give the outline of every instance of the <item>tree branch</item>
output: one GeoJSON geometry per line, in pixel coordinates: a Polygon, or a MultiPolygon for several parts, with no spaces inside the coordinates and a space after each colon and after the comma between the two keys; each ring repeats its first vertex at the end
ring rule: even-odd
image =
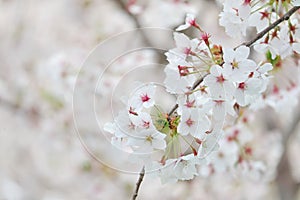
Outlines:
{"type": "Polygon", "coordinates": [[[248,47],[249,47],[253,44],[258,40],[260,39],[271,30],[275,28],[278,25],[284,21],[289,19],[291,15],[295,13],[300,7],[300,6],[296,6],[291,9],[284,15],[269,26],[259,33],[258,33],[256,37],[251,40],[247,42],[245,42],[238,46],[244,45],[248,47]]]}
{"type": "Polygon", "coordinates": [[[143,40],[145,44],[145,45],[150,46],[151,46],[151,43],[146,35],[143,31],[142,29],[143,27],[140,23],[137,17],[129,11],[125,3],[124,4],[122,0],[115,0],[115,3],[133,20],[137,29],[139,29],[141,31],[141,35],[143,40]]]}
{"type": "Polygon", "coordinates": [[[133,195],[132,200],[136,200],[137,196],[138,196],[138,192],[144,177],[145,173],[145,168],[144,166],[139,174],[139,177],[137,182],[136,185],[135,191],[133,195]]]}

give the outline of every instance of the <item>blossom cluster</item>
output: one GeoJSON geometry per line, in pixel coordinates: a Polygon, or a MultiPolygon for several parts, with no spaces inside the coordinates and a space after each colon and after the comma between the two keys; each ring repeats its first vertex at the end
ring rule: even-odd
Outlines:
{"type": "MultiPolygon", "coordinates": [[[[224,8],[220,15],[220,25],[225,27],[226,32],[229,36],[234,37],[246,36],[247,31],[253,26],[257,32],[260,32],[277,20],[289,10],[293,6],[299,6],[299,1],[269,1],[241,0],[233,1],[229,0],[224,2],[224,8]]],[[[286,22],[282,23],[267,34],[255,43],[254,48],[257,52],[265,54],[265,53],[270,52],[272,57],[280,56],[284,58],[291,55],[295,52],[300,53],[300,43],[299,20],[297,16],[295,17],[290,17],[286,22]]]]}
{"type": "MultiPolygon", "coordinates": [[[[174,37],[176,47],[167,51],[166,56],[169,63],[165,69],[166,78],[164,82],[167,92],[177,96],[175,109],[169,112],[155,104],[155,85],[147,84],[136,89],[127,102],[127,109],[121,112],[113,123],[106,124],[105,129],[113,134],[112,143],[124,148],[129,148],[132,153],[142,157],[147,171],[153,171],[161,178],[162,182],[170,182],[180,180],[189,180],[199,175],[206,176],[213,173],[227,170],[238,169],[256,174],[256,177],[265,171],[265,167],[263,163],[252,158],[254,149],[248,144],[252,141],[250,132],[245,131],[247,124],[242,115],[242,110],[267,105],[260,103],[268,98],[269,90],[269,85],[278,65],[278,60],[285,59],[270,50],[266,51],[266,58],[258,62],[250,58],[250,48],[244,44],[234,48],[228,48],[211,42],[211,35],[202,30],[194,15],[188,13],[184,24],[175,29],[181,31],[191,27],[197,29],[199,37],[191,39],[183,33],[175,32],[174,37]],[[160,151],[162,155],[158,160],[151,157],[151,153],[160,151]]],[[[230,1],[226,1],[232,3],[224,6],[224,10],[236,5],[230,1]]],[[[241,7],[248,6],[256,12],[255,8],[244,2],[241,7]]],[[[294,41],[298,41],[298,34],[295,27],[294,41]]],[[[223,12],[219,23],[224,24],[223,12]]],[[[258,30],[265,26],[257,25],[258,30]]],[[[236,13],[239,9],[233,9],[236,13]]],[[[294,42],[296,47],[298,43],[294,42]]]]}
{"type": "MultiPolygon", "coordinates": [[[[119,199],[129,199],[137,176],[120,171],[136,172],[145,164],[147,173],[138,195],[139,199],[198,199],[202,197],[208,199],[274,199],[278,180],[275,176],[284,174],[277,170],[282,153],[287,152],[293,180],[300,183],[299,151],[300,131],[284,146],[279,128],[289,128],[291,113],[295,112],[300,91],[299,55],[295,53],[299,39],[299,11],[282,23],[261,40],[255,43],[254,48],[264,53],[250,50],[249,57],[262,65],[269,61],[274,68],[269,72],[267,89],[255,99],[248,99],[245,108],[240,105],[241,101],[235,94],[233,101],[240,101],[234,105],[226,104],[226,109],[213,107],[215,102],[208,84],[202,80],[210,75],[212,66],[223,69],[224,49],[240,43],[238,38],[228,38],[216,20],[220,8],[217,4],[224,1],[148,0],[99,0],[71,1],[33,1],[29,4],[24,1],[0,1],[1,29],[1,48],[0,106],[2,127],[0,145],[1,158],[0,199],[115,199],[117,193],[119,199]],[[134,34],[126,41],[115,40],[117,34],[140,27],[159,27],[171,29],[180,25],[186,13],[194,13],[198,18],[191,14],[177,31],[192,27],[186,33],[196,37],[194,51],[207,47],[202,42],[202,32],[195,33],[202,28],[212,34],[211,39],[222,46],[210,44],[216,64],[213,60],[208,48],[201,58],[207,58],[208,67],[195,56],[190,54],[177,62],[187,62],[186,66],[204,68],[201,72],[193,68],[180,67],[181,76],[168,77],[176,80],[167,89],[176,91],[166,95],[161,85],[149,83],[136,87],[122,107],[118,97],[128,94],[127,84],[133,80],[158,82],[162,83],[164,74],[161,65],[152,66],[163,58],[151,48],[128,51],[141,38],[134,34]],[[116,117],[112,126],[106,126],[113,134],[98,134],[101,122],[110,121],[112,107],[122,111],[116,117]],[[149,179],[150,171],[159,176],[163,182],[190,179],[196,175],[204,177],[161,186],[158,179],[149,179]],[[114,40],[102,53],[98,51],[110,38],[114,40]],[[288,44],[289,37],[282,32],[285,28],[293,38],[293,45],[288,44]],[[126,152],[115,150],[106,139],[111,137],[114,145],[126,152]],[[151,100],[142,103],[140,99],[144,92],[151,100]],[[285,36],[284,49],[279,48],[277,43],[285,36]],[[127,52],[121,55],[117,53],[124,45],[127,52]],[[194,105],[194,109],[187,109],[184,104],[194,105]],[[227,108],[231,110],[222,123],[227,108]],[[200,125],[189,127],[185,122],[200,125]],[[180,86],[186,82],[189,88],[180,86]]],[[[274,15],[266,26],[283,16],[291,6],[289,2],[299,5],[297,0],[285,1],[288,9],[281,6],[283,1],[250,1],[252,7],[256,3],[273,2],[273,8],[265,7],[258,11],[252,10],[250,15],[258,14],[266,9],[274,15]]],[[[152,35],[143,30],[148,41],[140,41],[145,45],[160,46],[171,45],[171,38],[160,34],[152,35]]],[[[255,37],[255,27],[250,27],[243,42],[255,37]]],[[[166,54],[170,56],[180,54],[185,45],[181,46],[166,54]]],[[[179,74],[178,64],[170,58],[176,70],[168,69],[175,75],[179,74]]],[[[236,88],[238,82],[232,82],[236,88]]]]}

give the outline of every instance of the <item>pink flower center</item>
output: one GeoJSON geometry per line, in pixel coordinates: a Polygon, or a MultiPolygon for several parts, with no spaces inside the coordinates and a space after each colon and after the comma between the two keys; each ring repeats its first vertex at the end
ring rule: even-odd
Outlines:
{"type": "Polygon", "coordinates": [[[194,121],[190,118],[186,121],[186,123],[189,127],[193,125],[194,121]]]}
{"type": "Polygon", "coordinates": [[[251,0],[244,0],[244,5],[250,5],[251,0]]]}
{"type": "Polygon", "coordinates": [[[267,20],[269,18],[269,14],[268,11],[265,10],[264,12],[260,12],[261,16],[260,20],[262,20],[266,18],[267,20]]]}
{"type": "Polygon", "coordinates": [[[187,22],[192,26],[197,26],[196,21],[195,19],[192,19],[187,22]]]}
{"type": "Polygon", "coordinates": [[[206,45],[209,45],[209,41],[210,35],[208,33],[205,33],[201,34],[201,37],[203,41],[204,41],[206,45]]]}
{"type": "Polygon", "coordinates": [[[149,128],[150,126],[150,122],[144,121],[143,122],[143,127],[145,128],[149,128]]]}
{"type": "Polygon", "coordinates": [[[279,89],[277,85],[274,85],[272,93],[273,92],[275,94],[279,94],[279,89]]]}
{"type": "Polygon", "coordinates": [[[214,100],[214,101],[216,104],[216,106],[220,106],[226,101],[222,100],[214,100]]]}
{"type": "Polygon", "coordinates": [[[191,52],[191,48],[185,47],[183,52],[185,53],[183,54],[189,55],[191,52]]]}
{"type": "Polygon", "coordinates": [[[234,137],[237,137],[240,132],[240,131],[236,129],[236,131],[235,129],[233,133],[234,137]]]}
{"type": "Polygon", "coordinates": [[[185,105],[186,107],[190,108],[194,106],[195,100],[191,101],[187,101],[185,105]]]}
{"type": "Polygon", "coordinates": [[[223,76],[224,75],[219,75],[221,76],[215,77],[217,78],[217,82],[222,83],[224,83],[225,79],[223,76]]]}
{"type": "Polygon", "coordinates": [[[248,155],[252,155],[252,148],[250,147],[245,147],[245,153],[248,155]]]}
{"type": "Polygon", "coordinates": [[[178,65],[178,68],[180,76],[185,76],[189,74],[189,71],[187,66],[184,66],[178,65]]]}
{"type": "Polygon", "coordinates": [[[144,95],[142,95],[141,98],[142,102],[146,102],[150,100],[150,97],[146,94],[144,95]]]}
{"type": "Polygon", "coordinates": [[[243,82],[241,83],[239,83],[238,88],[242,90],[246,90],[245,89],[246,84],[243,82]]]}

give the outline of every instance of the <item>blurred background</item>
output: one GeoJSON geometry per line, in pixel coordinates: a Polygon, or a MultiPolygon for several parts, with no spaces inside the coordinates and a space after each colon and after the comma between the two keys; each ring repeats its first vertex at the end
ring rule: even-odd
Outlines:
{"type": "MultiPolygon", "coordinates": [[[[238,45],[245,39],[231,39],[226,36],[224,30],[218,26],[218,15],[222,8],[221,2],[210,0],[192,1],[174,0],[51,0],[0,0],[0,117],[1,121],[0,136],[0,199],[19,200],[111,199],[130,199],[138,176],[112,169],[109,165],[103,165],[86,149],[93,148],[92,152],[99,157],[110,155],[105,145],[106,141],[97,134],[98,129],[91,125],[86,114],[76,112],[79,116],[80,125],[75,128],[72,101],[77,74],[86,74],[76,81],[86,93],[80,93],[83,100],[76,101],[79,110],[85,110],[84,94],[94,92],[93,84],[106,66],[102,63],[90,61],[87,74],[81,69],[91,57],[91,51],[100,43],[119,33],[143,27],[157,27],[171,30],[184,23],[186,13],[195,13],[202,28],[211,34],[214,42],[230,47],[238,45]],[[82,140],[89,145],[82,145],[82,140]],[[77,137],[80,131],[81,140],[77,137]]],[[[299,109],[299,87],[294,90],[287,90],[282,101],[278,101],[277,110],[267,108],[248,115],[252,120],[251,134],[253,134],[257,158],[266,162],[268,175],[260,179],[253,179],[225,173],[203,178],[199,177],[191,181],[162,185],[160,180],[146,175],[139,195],[139,199],[168,199],[172,200],[195,199],[300,199],[300,163],[299,154],[300,150],[299,109]]],[[[151,69],[149,73],[135,72],[131,79],[141,81],[150,77],[164,80],[163,67],[166,62],[162,51],[143,50],[132,53],[114,60],[96,92],[98,96],[97,111],[104,122],[111,121],[110,105],[111,101],[120,101],[120,95],[112,96],[113,83],[118,82],[125,72],[135,67],[151,63],[161,64],[159,68],[151,69]]],[[[160,38],[160,34],[142,35],[137,40],[144,45],[151,46],[164,43],[164,47],[169,48],[174,46],[172,38],[160,38]]],[[[290,79],[299,84],[299,70],[298,63],[290,60],[294,68],[284,69],[278,78],[290,79]]],[[[107,48],[108,52],[120,48],[119,44],[111,44],[107,48]]],[[[196,34],[191,31],[186,32],[191,35],[196,34]]]]}

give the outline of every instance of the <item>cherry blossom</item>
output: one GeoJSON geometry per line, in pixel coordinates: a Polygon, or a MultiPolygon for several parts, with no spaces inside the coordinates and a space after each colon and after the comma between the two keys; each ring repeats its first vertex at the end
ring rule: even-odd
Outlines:
{"type": "Polygon", "coordinates": [[[212,96],[217,98],[222,97],[232,96],[234,91],[234,85],[232,81],[230,80],[225,71],[224,68],[221,67],[217,65],[213,65],[210,70],[210,74],[206,77],[205,77],[204,81],[210,90],[212,96]]]}
{"type": "Polygon", "coordinates": [[[237,50],[229,49],[224,49],[224,66],[223,64],[224,69],[224,73],[228,79],[234,82],[242,82],[246,80],[249,74],[249,73],[254,71],[256,67],[256,63],[248,58],[250,50],[247,46],[241,46],[236,49],[237,50]]]}
{"type": "Polygon", "coordinates": [[[177,29],[176,27],[176,31],[181,31],[187,29],[192,26],[200,28],[199,27],[199,26],[196,22],[195,16],[192,14],[188,13],[186,16],[185,23],[184,25],[180,25],[177,29]]]}
{"type": "Polygon", "coordinates": [[[299,135],[296,130],[286,142],[284,133],[292,128],[293,115],[299,106],[300,86],[299,54],[300,46],[299,7],[300,1],[238,0],[197,1],[177,0],[125,0],[77,1],[72,5],[65,1],[35,1],[31,4],[13,1],[0,1],[1,31],[1,55],[0,98],[2,130],[0,142],[1,166],[0,191],[2,199],[115,199],[117,193],[119,199],[126,199],[138,178],[122,171],[138,172],[135,167],[145,166],[146,182],[141,185],[137,199],[274,199],[286,187],[280,187],[282,180],[290,179],[293,186],[300,181],[299,142],[299,135]],[[141,27],[160,27],[164,29],[181,31],[164,37],[160,34],[148,34],[148,29],[143,29],[139,34],[122,41],[116,39],[126,31],[141,27]],[[142,68],[147,65],[160,64],[168,62],[165,68],[155,68],[153,80],[150,73],[142,68]],[[265,27],[273,29],[253,44],[251,43],[265,27]],[[290,176],[283,176],[281,165],[290,167],[290,176]],[[130,80],[141,80],[135,87],[126,87],[130,80]],[[154,50],[158,48],[165,51],[166,59],[154,50]],[[135,51],[131,51],[136,44],[145,45],[135,51]],[[283,19],[277,26],[271,27],[277,19],[283,19]],[[223,10],[219,16],[220,28],[216,19],[223,5],[223,10]],[[285,16],[292,9],[299,9],[291,15],[285,16]],[[99,55],[98,48],[108,44],[99,55]],[[118,54],[123,45],[126,52],[118,54]],[[74,131],[74,124],[76,132],[73,138],[69,136],[74,131]],[[159,82],[160,88],[153,83],[148,81],[159,82]],[[99,43],[95,50],[90,49],[99,43]]]}
{"type": "Polygon", "coordinates": [[[217,142],[221,136],[218,134],[222,134],[222,132],[220,133],[218,133],[213,130],[212,134],[211,132],[209,136],[210,137],[206,137],[205,140],[201,141],[199,147],[197,156],[201,159],[205,158],[213,152],[218,150],[219,148],[219,144],[217,142]]]}
{"type": "Polygon", "coordinates": [[[159,162],[153,162],[150,164],[146,165],[146,169],[151,172],[152,171],[154,171],[155,175],[159,176],[161,178],[161,182],[164,184],[165,183],[173,183],[178,181],[178,178],[177,178],[175,173],[174,172],[175,162],[176,164],[177,159],[169,159],[163,164],[159,162]]]}
{"type": "Polygon", "coordinates": [[[129,137],[128,140],[127,144],[132,147],[133,150],[140,153],[150,153],[155,149],[161,149],[161,150],[165,149],[166,145],[166,143],[164,139],[167,136],[159,132],[155,129],[149,128],[151,129],[146,129],[140,130],[136,136],[137,137],[129,137]]]}
{"type": "MultiPolygon", "coordinates": [[[[182,33],[176,33],[175,31],[174,35],[174,39],[176,44],[176,48],[170,50],[170,53],[166,55],[174,54],[179,57],[184,59],[195,52],[195,50],[199,44],[200,43],[198,39],[195,38],[195,39],[190,40],[187,36],[182,33]]],[[[167,60],[171,61],[173,60],[169,59],[167,60]]]]}
{"type": "Polygon", "coordinates": [[[205,138],[207,130],[208,132],[210,127],[210,122],[208,118],[203,114],[205,113],[201,113],[201,111],[197,109],[192,109],[189,111],[185,111],[184,109],[182,116],[181,115],[181,120],[178,126],[178,130],[177,131],[182,135],[184,135],[191,134],[192,136],[202,140],[203,139],[205,138]]]}
{"type": "Polygon", "coordinates": [[[225,29],[226,33],[232,37],[240,36],[240,34],[244,36],[246,35],[246,31],[249,25],[249,20],[251,9],[250,5],[243,0],[229,0],[224,2],[224,7],[223,11],[220,15],[220,25],[225,27],[225,29]]]}
{"type": "Polygon", "coordinates": [[[180,73],[183,71],[180,71],[179,67],[182,66],[188,66],[191,64],[186,63],[182,65],[180,65],[182,62],[178,64],[171,64],[173,63],[168,64],[164,70],[166,74],[166,79],[165,77],[164,84],[166,85],[167,89],[168,92],[173,93],[182,94],[186,93],[193,84],[196,79],[195,75],[193,74],[189,74],[189,72],[187,68],[188,73],[186,74],[180,73]]]}
{"type": "Polygon", "coordinates": [[[128,106],[137,110],[141,110],[144,106],[144,108],[148,108],[154,105],[155,103],[154,99],[155,91],[156,86],[154,85],[149,84],[147,85],[146,85],[136,89],[128,101],[131,104],[128,106]]]}
{"type": "MultiPolygon", "coordinates": [[[[299,53],[299,30],[296,19],[291,18],[252,43],[246,42],[236,47],[229,47],[214,43],[212,35],[204,31],[196,21],[194,15],[187,14],[185,22],[175,30],[180,31],[193,27],[197,33],[195,38],[189,37],[183,33],[174,32],[173,36],[176,47],[169,50],[165,53],[168,63],[164,68],[165,76],[164,83],[167,92],[173,95],[176,99],[175,105],[170,112],[158,106],[155,100],[155,86],[147,84],[140,88],[136,88],[126,102],[127,108],[120,126],[118,126],[119,120],[107,125],[105,130],[113,133],[113,141],[123,147],[127,145],[137,157],[158,151],[162,153],[157,157],[148,156],[144,164],[146,169],[151,171],[160,178],[162,183],[173,182],[180,180],[190,180],[197,176],[216,176],[221,173],[229,173],[255,179],[267,175],[266,168],[268,163],[257,159],[257,152],[254,139],[255,135],[250,132],[251,121],[245,113],[259,110],[269,106],[275,107],[276,100],[287,94],[277,89],[270,93],[270,83],[281,66],[281,61],[291,55],[299,53]],[[252,54],[252,45],[261,55],[252,54]]],[[[246,36],[248,30],[255,28],[257,32],[262,31],[285,12],[282,8],[275,9],[275,3],[262,1],[257,2],[246,0],[229,0],[224,2],[219,24],[225,27],[225,32],[233,37],[246,36]]],[[[291,81],[293,86],[297,85],[295,81],[291,81]]]]}
{"type": "Polygon", "coordinates": [[[189,180],[193,179],[195,175],[198,175],[196,164],[200,164],[200,160],[195,156],[193,154],[189,154],[178,159],[174,167],[174,172],[178,180],[189,180]]]}
{"type": "Polygon", "coordinates": [[[276,19],[276,13],[271,12],[269,9],[266,9],[259,11],[252,14],[249,19],[249,26],[252,26],[256,27],[257,32],[259,32],[266,28],[269,24],[270,20],[276,19]]]}

